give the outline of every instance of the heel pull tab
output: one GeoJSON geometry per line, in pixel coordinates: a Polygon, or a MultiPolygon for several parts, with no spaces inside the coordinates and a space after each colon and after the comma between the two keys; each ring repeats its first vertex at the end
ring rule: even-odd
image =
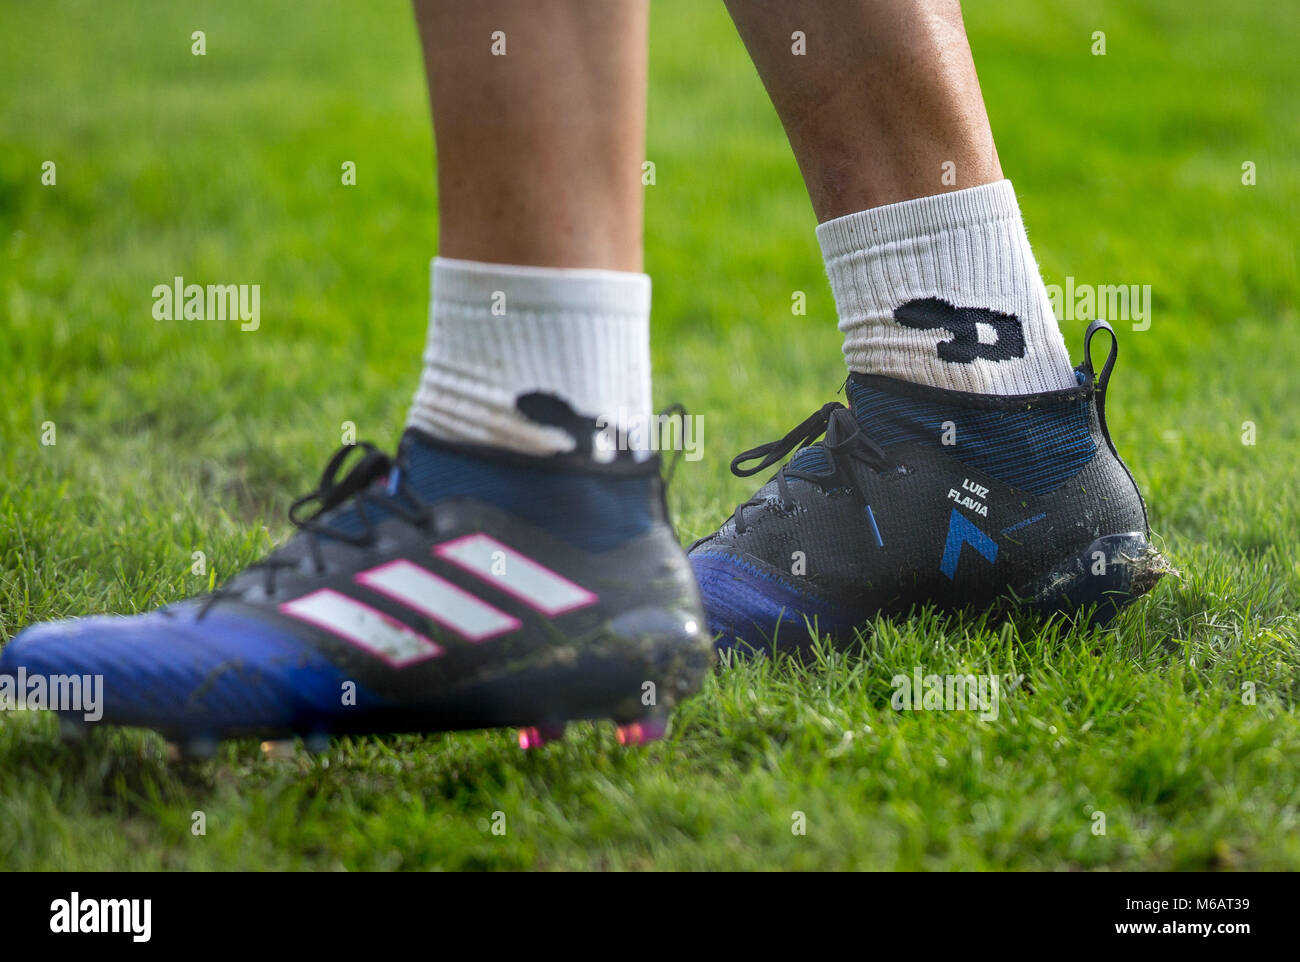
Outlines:
{"type": "Polygon", "coordinates": [[[1095,392],[1099,424],[1105,438],[1113,453],[1115,449],[1108,430],[1105,414],[1105,406],[1106,394],[1111,374],[1117,358],[1118,350],[1117,336],[1109,323],[1101,318],[1091,322],[1085,331],[1084,340],[1084,359],[1081,367],[1090,382],[1094,382],[1094,370],[1092,362],[1091,345],[1092,338],[1100,330],[1106,331],[1111,340],[1109,352],[1099,377],[1095,378],[1095,392]]]}

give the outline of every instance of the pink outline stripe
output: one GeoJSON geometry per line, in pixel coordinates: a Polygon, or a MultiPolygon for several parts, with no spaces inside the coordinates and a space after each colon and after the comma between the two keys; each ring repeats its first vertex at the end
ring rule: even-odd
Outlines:
{"type": "Polygon", "coordinates": [[[438,557],[472,574],[526,604],[533,609],[552,616],[590,606],[598,601],[598,596],[528,557],[487,535],[479,533],[462,536],[434,547],[434,552],[438,557]],[[583,596],[575,602],[558,606],[545,604],[543,600],[523,593],[508,583],[507,577],[497,576],[451,554],[456,547],[467,542],[486,543],[494,550],[500,550],[506,554],[508,564],[520,565],[539,574],[544,578],[564,584],[583,596]]]}
{"type": "Polygon", "coordinates": [[[353,577],[356,582],[373,591],[427,616],[462,637],[475,643],[519,629],[522,623],[516,618],[495,608],[456,585],[405,559],[398,559],[358,573],[353,577]],[[438,589],[456,596],[457,600],[485,616],[490,616],[501,622],[500,626],[475,633],[469,631],[463,623],[458,623],[431,605],[421,603],[409,597],[398,594],[376,582],[376,577],[379,573],[395,567],[411,570],[420,577],[437,583],[438,589]]]}
{"type": "Polygon", "coordinates": [[[279,609],[283,615],[313,624],[363,650],[394,668],[403,668],[441,655],[443,651],[436,643],[393,618],[356,600],[331,589],[321,589],[291,601],[280,603],[279,609]],[[333,623],[308,611],[297,610],[294,606],[323,596],[330,596],[369,613],[400,632],[412,637],[428,647],[428,651],[405,658],[395,658],[367,641],[363,636],[346,633],[333,623]]]}

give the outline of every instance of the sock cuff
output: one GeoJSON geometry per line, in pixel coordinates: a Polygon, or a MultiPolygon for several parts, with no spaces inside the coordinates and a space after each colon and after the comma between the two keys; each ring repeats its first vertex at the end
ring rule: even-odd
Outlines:
{"type": "Polygon", "coordinates": [[[439,302],[472,309],[489,310],[501,293],[505,296],[505,309],[512,315],[522,312],[539,312],[626,317],[634,319],[647,319],[650,308],[651,286],[649,276],[643,273],[587,268],[559,268],[512,265],[436,257],[432,261],[431,280],[433,297],[439,302]]]}
{"type": "Polygon", "coordinates": [[[1020,222],[1020,210],[1011,181],[1004,179],[997,182],[900,202],[845,215],[818,225],[816,232],[827,266],[838,259],[888,244],[998,221],[1020,222]]]}
{"type": "Polygon", "coordinates": [[[421,382],[407,423],[439,439],[504,448],[541,456],[578,449],[571,430],[532,419],[519,408],[519,397],[528,394],[550,395],[583,417],[604,418],[618,425],[648,416],[651,408],[649,344],[650,281],[645,274],[607,270],[535,267],[439,258],[433,260],[431,309],[421,382]]]}

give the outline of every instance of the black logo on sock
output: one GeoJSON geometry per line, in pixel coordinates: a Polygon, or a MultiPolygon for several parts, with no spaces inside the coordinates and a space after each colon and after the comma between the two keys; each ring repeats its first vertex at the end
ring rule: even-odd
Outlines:
{"type": "Polygon", "coordinates": [[[929,330],[945,329],[953,334],[952,340],[938,342],[937,349],[939,359],[955,363],[969,363],[979,358],[995,361],[1024,357],[1026,352],[1022,322],[1014,315],[983,308],[957,307],[937,297],[909,301],[895,309],[894,318],[901,324],[914,329],[929,330]],[[980,342],[976,324],[988,325],[996,333],[996,340],[992,343],[980,342]]]}
{"type": "Polygon", "coordinates": [[[589,457],[592,453],[593,437],[601,427],[598,421],[575,412],[569,403],[556,395],[537,391],[516,396],[515,408],[527,418],[541,425],[560,428],[569,434],[575,441],[575,453],[589,457]]]}

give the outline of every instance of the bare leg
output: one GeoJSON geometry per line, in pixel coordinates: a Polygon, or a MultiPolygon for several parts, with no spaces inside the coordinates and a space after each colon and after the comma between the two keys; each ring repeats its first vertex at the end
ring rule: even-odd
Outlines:
{"type": "Polygon", "coordinates": [[[434,264],[429,332],[421,381],[407,423],[434,437],[543,455],[575,451],[589,443],[588,430],[559,425],[557,409],[624,428],[650,412],[649,279],[641,274],[648,0],[414,0],[425,55],[438,156],[440,254],[434,264]]]}
{"type": "Polygon", "coordinates": [[[820,0],[727,0],[727,6],[781,119],[806,182],[819,222],[868,208],[1000,180],[1002,176],[957,0],[863,0],[828,3],[820,0]],[[806,54],[793,53],[795,30],[806,35],[806,54]],[[952,162],[953,178],[943,179],[946,162],[952,162]]]}
{"type": "Polygon", "coordinates": [[[639,170],[644,157],[648,0],[589,2],[585,0],[414,0],[427,69],[438,154],[440,253],[442,257],[521,265],[641,270],[643,191],[639,170]],[[499,47],[503,37],[505,55],[493,55],[494,41],[499,47]]]}

